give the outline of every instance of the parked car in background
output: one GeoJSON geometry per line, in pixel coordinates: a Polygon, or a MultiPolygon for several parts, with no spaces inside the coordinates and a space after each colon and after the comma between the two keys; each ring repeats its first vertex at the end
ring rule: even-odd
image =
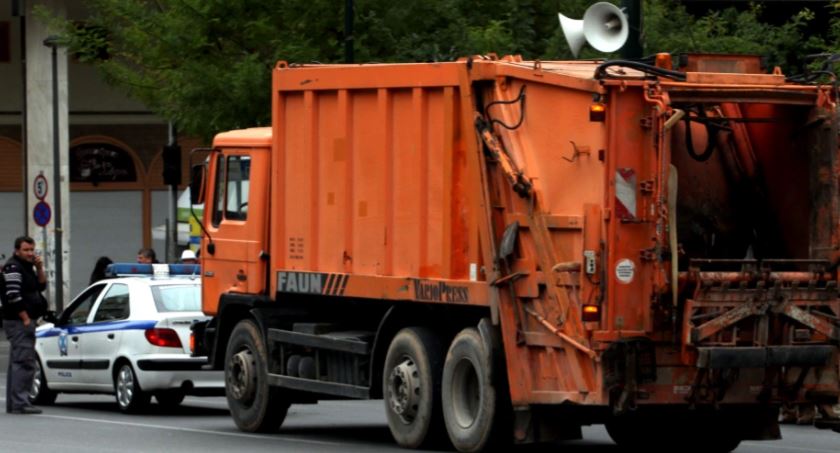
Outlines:
{"type": "Polygon", "coordinates": [[[207,319],[201,312],[201,285],[197,266],[183,265],[116,264],[109,266],[109,274],[119,276],[94,283],[79,294],[55,321],[38,327],[36,335],[37,371],[29,397],[34,404],[52,404],[59,393],[114,393],[120,409],[125,412],[135,412],[147,406],[153,395],[160,406],[175,406],[181,403],[186,395],[224,395],[223,372],[202,370],[206,357],[192,357],[190,346],[191,324],[207,319]]]}

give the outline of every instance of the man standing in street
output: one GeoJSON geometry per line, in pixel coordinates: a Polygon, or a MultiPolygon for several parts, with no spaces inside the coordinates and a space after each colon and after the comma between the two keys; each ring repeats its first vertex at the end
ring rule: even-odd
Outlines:
{"type": "Polygon", "coordinates": [[[36,364],[35,343],[36,320],[47,312],[47,303],[41,292],[47,287],[42,258],[35,253],[35,241],[27,236],[17,237],[14,244],[15,248],[14,254],[4,265],[2,271],[5,282],[5,292],[3,299],[3,327],[10,344],[10,358],[7,372],[6,395],[6,413],[25,414],[37,414],[43,412],[29,403],[28,397],[33,381],[36,364]]]}

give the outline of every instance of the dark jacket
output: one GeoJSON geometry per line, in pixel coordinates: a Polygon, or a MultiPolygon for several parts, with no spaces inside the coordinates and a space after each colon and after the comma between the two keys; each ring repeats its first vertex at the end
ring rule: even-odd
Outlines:
{"type": "Polygon", "coordinates": [[[25,309],[32,320],[42,317],[47,312],[47,302],[41,292],[46,289],[46,283],[39,283],[34,265],[22,260],[15,255],[10,258],[3,267],[3,275],[5,282],[5,296],[3,300],[3,318],[9,320],[19,320],[19,312],[25,309]]]}

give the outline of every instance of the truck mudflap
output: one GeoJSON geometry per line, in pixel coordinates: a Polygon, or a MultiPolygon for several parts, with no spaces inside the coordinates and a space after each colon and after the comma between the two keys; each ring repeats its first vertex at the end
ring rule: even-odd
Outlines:
{"type": "Polygon", "coordinates": [[[823,366],[829,363],[833,353],[837,348],[830,345],[785,345],[781,346],[751,347],[698,347],[698,356],[696,364],[698,368],[718,369],[739,368],[762,368],[784,366],[823,366]]]}

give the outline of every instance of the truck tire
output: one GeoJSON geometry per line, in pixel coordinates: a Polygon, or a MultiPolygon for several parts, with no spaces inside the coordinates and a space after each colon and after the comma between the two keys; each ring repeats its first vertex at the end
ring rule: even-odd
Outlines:
{"type": "Polygon", "coordinates": [[[443,412],[446,428],[449,434],[449,439],[458,451],[465,452],[482,451],[490,445],[499,446],[499,441],[504,441],[505,430],[497,426],[503,407],[498,393],[504,389],[497,389],[495,383],[500,382],[494,371],[490,353],[478,330],[474,328],[468,328],[461,331],[453,340],[446,356],[443,372],[442,392],[443,412]]]}
{"type": "Polygon", "coordinates": [[[419,448],[434,445],[446,438],[441,411],[440,384],[444,352],[444,348],[439,338],[431,330],[420,327],[411,327],[400,330],[391,341],[385,358],[383,374],[383,395],[389,429],[397,444],[406,448],[419,448]]]}
{"type": "Polygon", "coordinates": [[[252,320],[243,320],[238,323],[230,335],[225,356],[225,373],[226,396],[231,414],[238,428],[246,432],[273,432],[279,429],[287,413],[290,403],[285,396],[283,388],[270,386],[268,382],[267,349],[263,338],[257,325],[252,320]]]}

